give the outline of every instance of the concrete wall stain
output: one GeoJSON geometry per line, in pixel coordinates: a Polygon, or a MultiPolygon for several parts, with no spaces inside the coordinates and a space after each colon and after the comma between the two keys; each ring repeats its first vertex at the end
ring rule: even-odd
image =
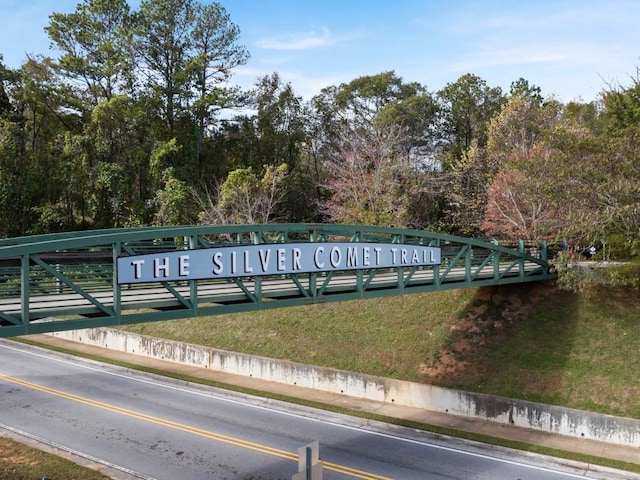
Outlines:
{"type": "Polygon", "coordinates": [[[256,377],[276,382],[328,391],[354,397],[364,398],[461,416],[471,417],[559,434],[573,436],[629,446],[640,447],[640,420],[599,414],[578,410],[483,394],[459,391],[433,386],[297,363],[231,352],[161,339],[104,328],[51,333],[53,336],[103,347],[234,374],[256,377]]]}

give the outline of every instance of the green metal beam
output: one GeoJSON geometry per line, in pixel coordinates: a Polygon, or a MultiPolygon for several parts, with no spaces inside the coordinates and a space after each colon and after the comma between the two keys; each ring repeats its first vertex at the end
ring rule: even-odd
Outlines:
{"type": "Polygon", "coordinates": [[[557,278],[549,259],[554,257],[546,243],[539,246],[530,246],[521,241],[513,248],[491,241],[453,236],[417,230],[354,225],[308,224],[268,224],[264,225],[222,225],[152,227],[72,232],[0,240],[0,337],[184,318],[291,306],[470,287],[550,280],[557,278]],[[356,269],[239,277],[228,280],[214,279],[118,284],[118,258],[150,254],[163,254],[227,246],[274,245],[300,242],[316,244],[342,242],[387,243],[401,249],[419,245],[440,248],[441,262],[435,265],[356,269]]]}

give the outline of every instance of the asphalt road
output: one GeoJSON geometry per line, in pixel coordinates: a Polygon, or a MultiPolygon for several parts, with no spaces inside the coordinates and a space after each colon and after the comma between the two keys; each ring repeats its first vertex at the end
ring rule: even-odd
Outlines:
{"type": "Polygon", "coordinates": [[[565,466],[549,458],[442,437],[415,430],[371,422],[361,419],[185,383],[57,354],[1,339],[0,344],[0,423],[14,431],[23,432],[91,458],[98,459],[139,477],[159,480],[290,479],[298,470],[298,449],[315,440],[319,441],[324,480],[350,479],[491,480],[554,480],[576,478],[624,478],[608,474],[586,474],[584,465],[565,466]]]}

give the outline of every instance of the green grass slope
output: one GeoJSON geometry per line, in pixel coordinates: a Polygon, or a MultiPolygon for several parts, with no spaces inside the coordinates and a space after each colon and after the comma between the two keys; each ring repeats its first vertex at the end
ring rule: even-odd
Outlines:
{"type": "Polygon", "coordinates": [[[128,326],[123,328],[144,334],[228,350],[406,380],[617,415],[640,418],[640,299],[630,291],[602,288],[579,294],[566,292],[546,284],[523,284],[509,286],[468,289],[271,310],[252,313],[189,319],[128,326]]]}

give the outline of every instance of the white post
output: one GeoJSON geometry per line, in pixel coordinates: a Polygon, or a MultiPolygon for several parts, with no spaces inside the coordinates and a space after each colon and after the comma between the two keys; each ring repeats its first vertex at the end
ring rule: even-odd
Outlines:
{"type": "Polygon", "coordinates": [[[309,444],[298,449],[299,462],[298,463],[298,473],[292,476],[292,480],[322,480],[323,476],[322,469],[324,464],[319,459],[319,443],[317,440],[309,444]]]}

